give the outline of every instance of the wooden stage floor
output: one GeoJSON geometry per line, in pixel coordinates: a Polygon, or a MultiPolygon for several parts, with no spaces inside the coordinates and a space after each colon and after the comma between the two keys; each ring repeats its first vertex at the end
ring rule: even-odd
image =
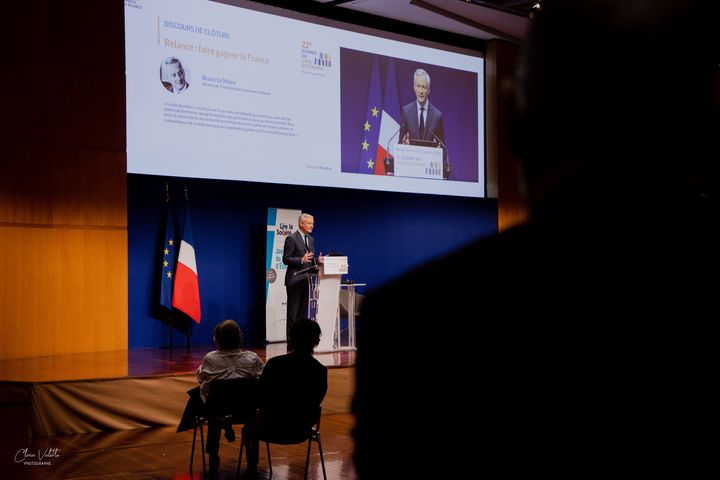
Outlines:
{"type": "MultiPolygon", "coordinates": [[[[196,448],[194,470],[189,472],[189,459],[193,430],[176,433],[176,425],[155,426],[122,430],[107,429],[85,433],[40,436],[30,434],[30,417],[37,414],[32,411],[36,389],[59,386],[82,389],[85,382],[92,388],[105,383],[182,380],[187,383],[194,383],[194,373],[209,347],[202,348],[146,349],[53,356],[16,360],[0,361],[0,426],[4,434],[0,437],[0,479],[176,479],[203,478],[199,444],[196,448]]],[[[328,479],[353,480],[357,478],[352,462],[353,443],[351,433],[354,420],[349,412],[354,386],[355,351],[315,354],[316,358],[329,368],[329,391],[323,403],[322,440],[328,479]]],[[[282,446],[272,445],[273,479],[300,479],[303,475],[306,445],[282,446]]],[[[239,441],[229,443],[222,439],[221,444],[221,478],[235,478],[239,441]]],[[[264,360],[285,353],[285,344],[271,344],[263,349],[252,349],[264,360]]],[[[165,411],[171,422],[179,421],[182,409],[177,413],[177,405],[184,405],[184,389],[172,394],[176,404],[165,411]]],[[[313,445],[309,478],[322,479],[317,447],[313,445]]],[[[259,479],[269,478],[266,449],[261,448],[259,479]]],[[[128,387],[128,398],[133,395],[128,387]]]]}
{"type": "MultiPolygon", "coordinates": [[[[192,347],[188,349],[183,348],[165,349],[136,349],[115,351],[59,355],[0,361],[0,381],[33,382],[44,382],[123,377],[134,377],[189,373],[195,372],[203,357],[212,347],[192,347]]],[[[328,368],[343,368],[355,365],[355,350],[326,353],[316,353],[315,357],[328,368]]],[[[269,344],[264,348],[248,348],[256,353],[264,360],[287,353],[285,343],[269,344]]]]}
{"type": "MultiPolygon", "coordinates": [[[[5,432],[0,438],[0,476],[3,480],[86,479],[145,479],[170,480],[203,479],[199,440],[196,448],[193,472],[188,471],[193,431],[175,433],[174,427],[160,427],[76,435],[33,438],[22,437],[15,431],[5,432]],[[27,456],[29,461],[47,462],[48,465],[27,465],[21,460],[27,456]]],[[[351,435],[353,417],[349,414],[323,415],[321,428],[324,457],[328,480],[357,480],[352,460],[353,441],[351,435]]],[[[290,446],[272,445],[273,480],[298,480],[303,478],[306,448],[306,444],[290,446]]],[[[220,452],[221,462],[220,479],[235,479],[239,442],[229,443],[222,439],[220,452]]],[[[322,476],[317,446],[313,444],[308,479],[321,480],[322,476]]],[[[262,445],[257,477],[264,480],[269,478],[266,449],[262,445]]],[[[241,475],[246,464],[244,459],[241,475]]]]}

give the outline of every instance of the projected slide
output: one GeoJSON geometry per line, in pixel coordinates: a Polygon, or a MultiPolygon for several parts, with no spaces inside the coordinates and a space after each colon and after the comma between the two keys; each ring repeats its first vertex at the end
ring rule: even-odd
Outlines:
{"type": "Polygon", "coordinates": [[[271,14],[284,12],[274,8],[268,13],[210,1],[126,0],[127,165],[130,173],[178,176],[480,197],[484,195],[483,59],[478,56],[412,44],[271,14]],[[430,80],[428,99],[430,106],[419,132],[416,114],[404,117],[403,109],[416,101],[414,73],[421,68],[430,80]]]}

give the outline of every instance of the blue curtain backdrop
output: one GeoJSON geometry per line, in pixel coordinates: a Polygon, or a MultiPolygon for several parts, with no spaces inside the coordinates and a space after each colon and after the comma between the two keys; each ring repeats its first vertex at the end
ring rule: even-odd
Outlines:
{"type": "MultiPolygon", "coordinates": [[[[181,233],[183,226],[183,187],[187,185],[190,199],[203,320],[200,325],[192,325],[192,345],[212,345],[212,327],[225,318],[235,319],[246,333],[246,345],[261,345],[265,338],[265,322],[264,318],[266,219],[268,207],[300,209],[315,215],[316,253],[332,251],[349,255],[350,279],[368,284],[368,288],[381,288],[383,283],[430,259],[452,250],[473,239],[495,233],[497,226],[497,204],[495,200],[326,188],[137,175],[131,174],[128,178],[128,296],[128,348],[167,346],[167,311],[159,306],[160,294],[161,249],[165,234],[165,183],[169,183],[176,231],[181,233]]],[[[175,330],[173,336],[176,347],[186,344],[181,330],[175,330]]],[[[468,274],[480,268],[468,258],[468,274]]]]}

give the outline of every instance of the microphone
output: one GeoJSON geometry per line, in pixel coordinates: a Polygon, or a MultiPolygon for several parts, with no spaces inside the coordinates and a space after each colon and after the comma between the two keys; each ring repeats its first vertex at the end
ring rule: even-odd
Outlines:
{"type": "Polygon", "coordinates": [[[430,127],[427,127],[435,141],[441,145],[446,151],[447,149],[447,148],[443,141],[438,137],[430,127]]]}
{"type": "Polygon", "coordinates": [[[305,274],[316,273],[318,268],[318,264],[317,264],[315,255],[314,254],[314,249],[312,250],[308,250],[308,252],[312,252],[313,254],[309,267],[303,268],[299,270],[294,272],[294,276],[300,274],[305,274]]]}
{"type": "Polygon", "coordinates": [[[319,266],[316,260],[316,258],[313,251],[313,253],[312,264],[308,273],[318,273],[319,271],[319,266]]]}
{"type": "Polygon", "coordinates": [[[406,125],[406,121],[403,120],[400,126],[394,134],[390,138],[387,143],[386,148],[386,155],[384,160],[385,168],[386,175],[394,175],[394,164],[392,161],[393,157],[390,155],[390,151],[389,146],[395,136],[399,134],[399,133],[406,125]]]}
{"type": "Polygon", "coordinates": [[[447,160],[447,162],[443,161],[444,179],[448,179],[452,171],[452,167],[450,161],[450,159],[447,147],[443,141],[438,137],[430,127],[427,127],[435,141],[442,147],[447,160]]]}
{"type": "MultiPolygon", "coordinates": [[[[312,267],[316,267],[317,266],[314,251],[314,244],[312,250],[308,250],[308,252],[311,252],[313,256],[312,255],[311,264],[312,267]]],[[[308,238],[312,238],[309,236],[308,234],[308,238]]],[[[309,240],[308,242],[308,247],[309,245],[309,240]]]]}

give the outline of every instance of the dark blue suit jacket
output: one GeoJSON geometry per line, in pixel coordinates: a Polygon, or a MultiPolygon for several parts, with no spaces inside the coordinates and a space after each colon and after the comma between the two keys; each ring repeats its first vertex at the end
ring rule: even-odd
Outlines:
{"type": "MultiPolygon", "coordinates": [[[[290,285],[302,280],[303,282],[307,282],[307,274],[303,274],[295,275],[296,272],[312,265],[311,262],[302,263],[302,257],[307,251],[301,231],[298,230],[286,238],[283,253],[283,263],[288,265],[285,278],[285,286],[290,285]]],[[[308,234],[308,242],[310,251],[314,251],[314,238],[308,234]]]]}
{"type": "Polygon", "coordinates": [[[441,111],[432,105],[428,100],[426,103],[427,107],[427,111],[424,134],[420,136],[418,116],[417,101],[412,102],[403,107],[401,114],[401,125],[399,138],[399,142],[403,142],[406,134],[409,133],[410,144],[414,140],[432,141],[439,144],[443,147],[443,178],[448,179],[451,172],[448,153],[445,144],[443,117],[441,111]]]}
{"type": "Polygon", "coordinates": [[[414,101],[403,107],[401,114],[401,119],[400,142],[402,142],[407,132],[409,132],[411,141],[414,140],[435,141],[435,135],[443,143],[445,143],[443,119],[441,111],[436,108],[428,100],[426,103],[427,107],[427,111],[424,135],[420,136],[418,117],[417,102],[414,101]]]}

